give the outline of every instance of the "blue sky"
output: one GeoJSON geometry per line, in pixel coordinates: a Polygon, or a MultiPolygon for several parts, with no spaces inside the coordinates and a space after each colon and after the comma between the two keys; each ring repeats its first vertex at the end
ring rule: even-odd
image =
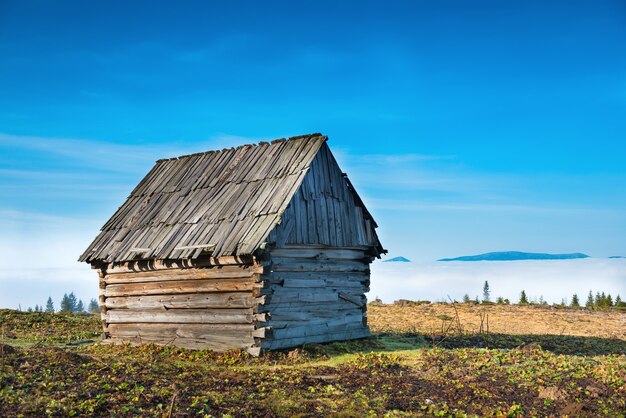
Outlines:
{"type": "MultiPolygon", "coordinates": [[[[28,278],[66,276],[76,283],[93,273],[74,260],[157,158],[318,131],[329,136],[331,148],[379,222],[381,239],[390,253],[419,261],[499,250],[585,252],[596,257],[626,254],[626,4],[622,1],[556,1],[268,2],[82,2],[0,1],[0,239],[2,265],[29,264],[28,278]],[[59,270],[44,274],[46,266],[59,270]]],[[[10,269],[3,277],[26,274],[23,268],[10,269]]]]}

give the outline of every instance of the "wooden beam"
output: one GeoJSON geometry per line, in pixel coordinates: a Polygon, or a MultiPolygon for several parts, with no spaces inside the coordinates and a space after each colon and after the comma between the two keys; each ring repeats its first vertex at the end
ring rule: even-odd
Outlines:
{"type": "Polygon", "coordinates": [[[157,270],[136,272],[120,273],[107,275],[104,277],[106,284],[130,283],[153,282],[159,281],[178,280],[210,279],[213,278],[220,279],[257,277],[257,282],[264,270],[262,266],[246,268],[241,268],[238,266],[222,266],[224,267],[200,268],[176,269],[168,270],[157,270]]]}
{"type": "Polygon", "coordinates": [[[106,319],[109,324],[120,323],[194,323],[217,324],[231,324],[252,323],[253,319],[252,309],[181,309],[159,310],[134,310],[118,309],[116,310],[109,310],[106,315],[106,319]]]}
{"type": "Polygon", "coordinates": [[[199,280],[182,281],[176,280],[150,283],[118,284],[108,284],[104,290],[105,297],[126,296],[162,295],[175,294],[217,292],[252,291],[253,289],[261,287],[263,283],[256,283],[250,279],[197,279],[199,280]]]}
{"type": "Polygon", "coordinates": [[[250,308],[260,303],[262,301],[253,297],[251,292],[224,292],[222,293],[199,293],[172,295],[127,296],[106,298],[105,303],[106,308],[111,309],[177,309],[186,308],[190,309],[211,308],[250,308]]]}

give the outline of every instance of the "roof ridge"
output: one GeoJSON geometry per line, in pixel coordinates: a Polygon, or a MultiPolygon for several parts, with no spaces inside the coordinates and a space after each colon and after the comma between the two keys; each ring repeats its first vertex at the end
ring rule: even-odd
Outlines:
{"type": "Polygon", "coordinates": [[[237,150],[246,147],[254,147],[262,145],[280,143],[293,140],[308,139],[318,137],[322,138],[324,142],[328,140],[328,138],[320,133],[313,133],[309,134],[305,134],[291,137],[287,138],[280,138],[272,140],[266,141],[259,141],[258,143],[246,144],[240,145],[236,147],[224,148],[220,150],[208,150],[208,151],[186,154],[180,156],[160,159],[156,160],[156,163],[167,161],[175,160],[192,157],[203,155],[228,151],[233,150],[237,150]]]}

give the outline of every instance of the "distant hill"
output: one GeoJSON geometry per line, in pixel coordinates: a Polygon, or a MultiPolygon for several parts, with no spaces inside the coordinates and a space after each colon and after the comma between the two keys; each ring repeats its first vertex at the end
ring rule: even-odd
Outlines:
{"type": "Polygon", "coordinates": [[[437,261],[505,261],[528,260],[556,260],[573,259],[588,258],[589,256],[582,253],[560,254],[531,253],[512,251],[505,252],[493,252],[477,255],[457,257],[458,258],[444,258],[437,261]]]}
{"type": "Polygon", "coordinates": [[[404,257],[400,256],[399,257],[395,257],[387,260],[383,260],[383,262],[410,262],[410,260],[404,257]]]}

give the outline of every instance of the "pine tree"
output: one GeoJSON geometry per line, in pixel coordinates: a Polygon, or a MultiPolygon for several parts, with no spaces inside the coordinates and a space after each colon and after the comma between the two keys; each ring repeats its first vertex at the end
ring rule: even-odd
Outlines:
{"type": "Polygon", "coordinates": [[[82,301],[83,300],[79,300],[77,304],[76,303],[76,308],[75,312],[82,313],[80,312],[84,312],[84,305],[82,301]]]}
{"type": "Polygon", "coordinates": [[[616,297],[615,301],[614,306],[618,307],[622,305],[622,303],[623,303],[619,294],[616,297]]]}
{"type": "Polygon", "coordinates": [[[40,308],[38,304],[36,304],[34,308],[34,312],[40,312],[40,308]]]}
{"type": "Polygon", "coordinates": [[[576,293],[572,297],[572,298],[570,306],[573,307],[579,307],[580,305],[579,299],[576,293]]]}
{"type": "Polygon", "coordinates": [[[528,304],[528,300],[526,294],[524,290],[522,290],[520,297],[519,304],[528,304]]]}
{"type": "Polygon", "coordinates": [[[91,299],[89,304],[88,307],[88,311],[92,313],[98,313],[99,311],[99,305],[96,299],[91,299]]]}
{"type": "Polygon", "coordinates": [[[592,308],[594,305],[594,300],[593,295],[591,290],[590,289],[588,296],[585,306],[588,308],[592,308]]]}
{"type": "Polygon", "coordinates": [[[27,312],[32,313],[33,312],[33,308],[32,307],[28,307],[27,310],[27,312]]]}
{"type": "Polygon", "coordinates": [[[68,296],[69,301],[71,309],[70,313],[71,312],[77,312],[78,304],[77,298],[76,297],[72,291],[68,296]]]}
{"type": "Polygon", "coordinates": [[[479,298],[477,295],[474,300],[475,303],[478,304],[480,303],[479,298]]]}
{"type": "Polygon", "coordinates": [[[67,292],[63,297],[61,303],[61,312],[71,313],[76,312],[77,308],[77,301],[75,296],[73,292],[71,292],[68,296],[67,292]]]}
{"type": "Polygon", "coordinates": [[[613,306],[613,302],[612,298],[610,294],[609,293],[606,297],[606,303],[607,307],[611,307],[613,306]]]}
{"type": "Polygon", "coordinates": [[[60,311],[66,313],[71,312],[72,310],[71,304],[67,293],[65,293],[62,298],[60,305],[60,311]]]}
{"type": "Polygon", "coordinates": [[[45,311],[48,312],[52,313],[55,311],[53,301],[51,297],[49,297],[47,301],[45,311]]]}
{"type": "Polygon", "coordinates": [[[500,296],[498,297],[497,298],[496,303],[499,304],[504,304],[504,299],[500,296]]]}
{"type": "Polygon", "coordinates": [[[490,290],[489,286],[488,281],[485,281],[483,288],[483,301],[490,301],[490,290]]]}

